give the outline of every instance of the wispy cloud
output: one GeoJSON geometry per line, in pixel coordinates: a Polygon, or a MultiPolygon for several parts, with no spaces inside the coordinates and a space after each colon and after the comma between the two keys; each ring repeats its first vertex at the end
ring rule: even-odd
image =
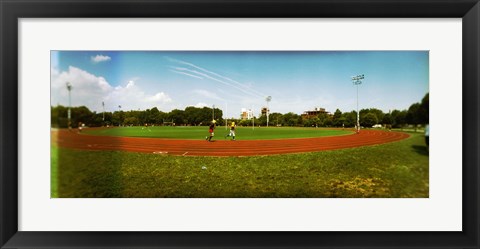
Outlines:
{"type": "Polygon", "coordinates": [[[203,97],[207,98],[221,101],[225,101],[226,100],[222,98],[216,94],[210,91],[199,89],[195,90],[193,90],[194,93],[203,97]]]}
{"type": "Polygon", "coordinates": [[[249,85],[243,84],[237,81],[196,65],[192,63],[168,57],[165,58],[172,62],[188,66],[195,69],[191,69],[182,67],[172,67],[176,73],[183,73],[190,76],[196,75],[196,76],[210,79],[222,84],[232,87],[254,97],[259,97],[264,98],[266,95],[250,87],[249,85]]]}
{"type": "Polygon", "coordinates": [[[111,59],[111,57],[103,55],[96,55],[91,57],[91,61],[94,63],[98,63],[108,61],[112,60],[111,59]]]}
{"type": "Polygon", "coordinates": [[[185,75],[199,79],[203,79],[202,77],[194,75],[187,73],[174,70],[170,70],[170,71],[178,74],[182,74],[185,75]]]}

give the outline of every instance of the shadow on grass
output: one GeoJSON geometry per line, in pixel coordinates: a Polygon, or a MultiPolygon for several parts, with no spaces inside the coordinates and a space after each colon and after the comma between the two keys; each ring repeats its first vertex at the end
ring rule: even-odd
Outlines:
{"type": "Polygon", "coordinates": [[[429,152],[427,146],[413,145],[412,146],[413,150],[416,152],[421,155],[428,156],[429,156],[429,152]]]}

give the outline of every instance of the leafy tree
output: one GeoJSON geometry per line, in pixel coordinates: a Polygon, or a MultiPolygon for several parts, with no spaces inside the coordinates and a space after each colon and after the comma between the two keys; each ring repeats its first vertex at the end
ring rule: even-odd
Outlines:
{"type": "Polygon", "coordinates": [[[408,123],[411,124],[415,125],[415,126],[420,123],[420,118],[418,114],[419,112],[420,107],[420,103],[414,103],[408,109],[406,118],[408,123]]]}
{"type": "Polygon", "coordinates": [[[73,107],[72,110],[72,127],[78,127],[79,122],[83,123],[87,125],[91,122],[92,113],[88,108],[84,106],[79,106],[81,107],[73,107]]]}
{"type": "Polygon", "coordinates": [[[375,114],[375,115],[379,121],[377,123],[382,120],[383,120],[383,119],[385,115],[383,111],[375,108],[372,108],[368,109],[368,112],[371,113],[375,114]]]}
{"type": "Polygon", "coordinates": [[[429,93],[427,93],[421,101],[420,106],[417,113],[419,123],[424,124],[428,124],[429,122],[429,93]]]}
{"type": "Polygon", "coordinates": [[[266,126],[267,122],[266,115],[262,115],[255,120],[256,125],[266,126]]]}
{"type": "Polygon", "coordinates": [[[292,112],[290,112],[283,115],[282,125],[289,126],[297,126],[299,119],[298,121],[299,117],[301,120],[301,116],[292,112]]]}
{"type": "Polygon", "coordinates": [[[160,123],[160,112],[157,107],[153,107],[153,108],[149,110],[147,109],[146,121],[148,121],[145,123],[152,124],[156,124],[160,123]]]}
{"type": "Polygon", "coordinates": [[[318,121],[319,119],[318,126],[325,127],[327,122],[328,123],[329,123],[328,118],[329,120],[329,115],[326,113],[321,113],[317,115],[318,121]]]}
{"type": "Polygon", "coordinates": [[[274,124],[276,126],[281,125],[281,121],[283,117],[284,116],[280,113],[270,113],[269,116],[269,121],[272,125],[274,124]]]}
{"type": "Polygon", "coordinates": [[[185,108],[185,115],[189,124],[194,125],[198,125],[204,121],[206,121],[204,112],[207,112],[202,108],[197,108],[192,106],[185,108]]]}
{"type": "Polygon", "coordinates": [[[64,128],[68,127],[68,119],[67,115],[68,115],[67,107],[66,107],[59,105],[55,107],[51,107],[51,126],[57,128],[64,128]]]}
{"type": "Polygon", "coordinates": [[[359,121],[361,121],[361,125],[365,127],[369,127],[369,128],[378,123],[378,119],[376,115],[372,112],[368,113],[359,121]]]}
{"type": "Polygon", "coordinates": [[[130,117],[125,118],[124,123],[127,126],[134,125],[138,125],[138,119],[135,117],[130,116],[130,117]]]}
{"type": "Polygon", "coordinates": [[[185,124],[186,123],[185,112],[184,110],[175,109],[168,113],[167,118],[168,121],[173,120],[171,121],[177,125],[185,124]]]}
{"type": "Polygon", "coordinates": [[[347,112],[342,114],[342,116],[344,119],[344,123],[342,123],[342,126],[345,125],[345,127],[353,127],[357,124],[356,123],[357,118],[356,111],[350,111],[352,112],[347,112]]]}
{"type": "Polygon", "coordinates": [[[392,126],[396,128],[399,128],[404,126],[407,122],[406,120],[407,112],[406,110],[401,111],[397,110],[393,110],[391,113],[392,118],[393,122],[392,126]]]}
{"type": "Polygon", "coordinates": [[[382,123],[387,125],[391,125],[393,123],[393,119],[391,114],[390,113],[386,113],[388,114],[385,114],[382,120],[382,123]]]}
{"type": "Polygon", "coordinates": [[[337,127],[341,127],[344,122],[344,118],[342,122],[341,118],[342,120],[342,112],[338,109],[337,108],[333,115],[333,126],[337,127]]]}

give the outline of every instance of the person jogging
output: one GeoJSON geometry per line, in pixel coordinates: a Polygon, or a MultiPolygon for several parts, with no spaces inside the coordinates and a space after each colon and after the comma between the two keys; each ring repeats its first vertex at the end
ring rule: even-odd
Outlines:
{"type": "Polygon", "coordinates": [[[235,122],[232,122],[230,128],[230,132],[229,134],[225,136],[225,138],[226,140],[226,137],[230,137],[230,136],[232,137],[232,141],[235,141],[235,122]]]}
{"type": "Polygon", "coordinates": [[[209,127],[209,130],[210,136],[206,136],[206,138],[205,139],[210,142],[214,135],[215,124],[216,122],[217,121],[213,120],[209,127]]]}

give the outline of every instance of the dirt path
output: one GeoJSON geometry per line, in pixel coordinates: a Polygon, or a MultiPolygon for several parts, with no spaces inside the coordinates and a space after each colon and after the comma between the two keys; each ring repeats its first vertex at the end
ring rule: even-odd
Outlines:
{"type": "Polygon", "coordinates": [[[363,130],[358,134],[339,136],[310,138],[268,140],[254,140],[236,141],[224,140],[223,137],[212,142],[208,142],[202,139],[196,140],[163,139],[157,138],[112,137],[108,136],[99,136],[80,134],[66,130],[57,130],[52,132],[52,143],[56,143],[60,147],[72,148],[86,150],[105,150],[116,151],[121,150],[125,151],[149,153],[190,156],[241,156],[264,155],[309,152],[340,149],[358,147],[393,142],[408,138],[409,134],[398,132],[393,132],[378,130],[363,130]]]}

